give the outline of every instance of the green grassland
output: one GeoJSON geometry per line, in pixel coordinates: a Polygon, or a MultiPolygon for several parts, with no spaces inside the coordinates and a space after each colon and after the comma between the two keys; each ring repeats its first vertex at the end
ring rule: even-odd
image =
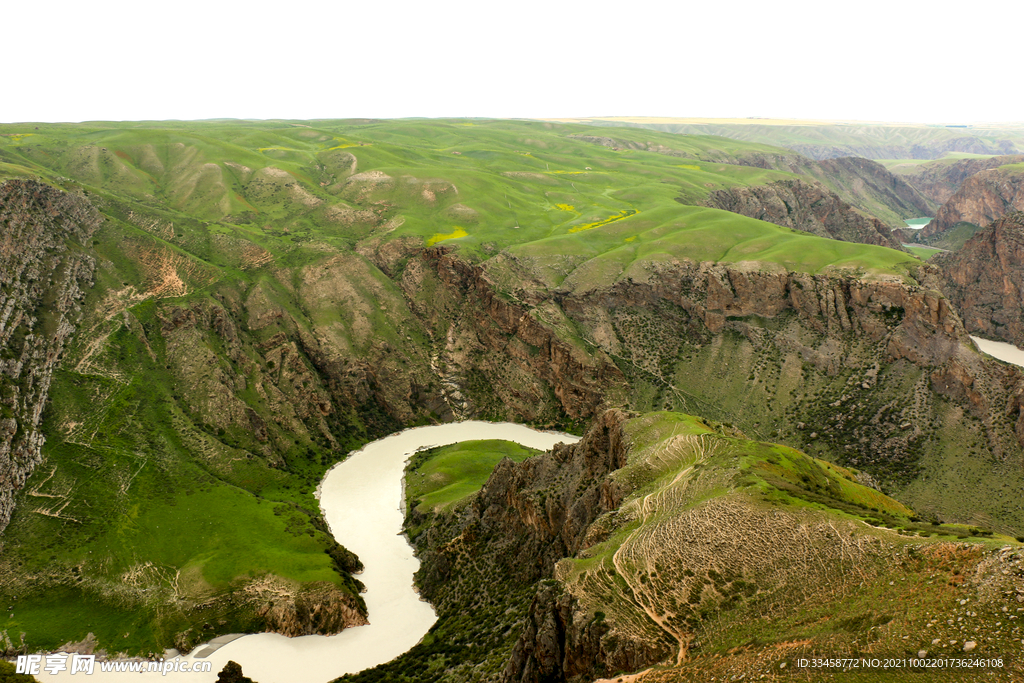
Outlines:
{"type": "Polygon", "coordinates": [[[961,247],[983,227],[969,222],[958,222],[949,229],[939,235],[937,235],[929,241],[929,246],[950,251],[956,251],[961,247]]]}
{"type": "Polygon", "coordinates": [[[161,213],[169,223],[200,221],[205,231],[252,241],[274,252],[298,242],[317,241],[348,249],[367,237],[413,237],[429,244],[452,244],[470,259],[483,259],[513,245],[521,245],[586,232],[578,241],[589,241],[605,228],[627,240],[619,216],[625,216],[641,242],[685,224],[699,231],[674,240],[695,244],[695,258],[761,259],[816,271],[829,264],[891,272],[902,257],[877,247],[837,246],[828,240],[795,241],[791,232],[716,210],[703,210],[699,216],[689,207],[717,189],[797,177],[792,174],[702,159],[782,151],[762,145],[703,136],[679,136],[627,129],[615,133],[624,140],[663,146],[679,157],[634,149],[615,149],[579,140],[575,136],[600,134],[602,129],[537,122],[410,121],[355,123],[333,121],[125,124],[55,124],[0,126],[0,162],[68,179],[64,185],[90,187],[161,213]],[[731,257],[724,254],[733,246],[740,246],[731,257]]]}
{"type": "Polygon", "coordinates": [[[908,246],[907,249],[914,255],[923,260],[927,260],[936,254],[945,251],[937,247],[915,246],[908,246]]]}
{"type": "Polygon", "coordinates": [[[497,440],[475,440],[417,452],[407,463],[405,478],[405,492],[408,510],[427,514],[451,508],[476,493],[484,484],[499,461],[507,457],[518,463],[541,452],[512,442],[497,440]]]}

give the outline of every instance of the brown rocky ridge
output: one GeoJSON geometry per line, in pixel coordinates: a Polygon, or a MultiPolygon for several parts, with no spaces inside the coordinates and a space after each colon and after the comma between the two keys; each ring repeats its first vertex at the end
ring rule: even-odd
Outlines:
{"type": "Polygon", "coordinates": [[[933,220],[919,232],[922,241],[932,241],[960,223],[969,223],[980,227],[984,227],[1009,212],[1024,210],[1024,171],[1011,167],[992,169],[981,171],[967,178],[939,210],[933,220]]]}
{"type": "Polygon", "coordinates": [[[943,292],[960,311],[966,328],[971,333],[1024,347],[1024,212],[1017,211],[1003,216],[975,234],[956,252],[940,254],[932,262],[941,269],[945,279],[943,292]]]}

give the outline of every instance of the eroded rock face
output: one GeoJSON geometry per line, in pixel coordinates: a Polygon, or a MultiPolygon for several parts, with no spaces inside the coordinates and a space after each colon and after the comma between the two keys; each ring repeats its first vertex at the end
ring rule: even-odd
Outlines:
{"type": "MultiPolygon", "coordinates": [[[[625,388],[625,378],[612,361],[603,353],[591,353],[560,338],[550,327],[539,320],[531,306],[506,300],[499,293],[484,267],[472,265],[454,255],[447,248],[436,247],[423,251],[423,258],[453,298],[459,301],[463,312],[461,325],[483,349],[503,351],[507,363],[515,368],[522,377],[532,378],[551,388],[561,410],[572,418],[589,417],[609,403],[609,395],[625,388]]],[[[529,417],[530,407],[524,400],[527,396],[517,396],[512,385],[505,398],[520,414],[529,417]]],[[[500,376],[501,369],[492,367],[491,372],[500,376]]],[[[432,314],[424,310],[424,318],[432,314]]]]}
{"type": "MultiPolygon", "coordinates": [[[[40,450],[44,440],[38,424],[48,396],[52,374],[60,361],[62,353],[76,331],[86,290],[93,285],[94,260],[77,248],[90,237],[103,220],[87,200],[33,181],[11,180],[0,185],[0,532],[8,525],[13,508],[15,491],[20,488],[41,459],[40,450]]],[[[52,513],[42,505],[41,514],[52,513]]]]}
{"type": "Polygon", "coordinates": [[[990,226],[978,232],[957,252],[942,254],[935,258],[935,264],[941,268],[945,277],[944,292],[959,310],[968,331],[989,338],[1002,340],[1020,346],[1024,345],[1024,212],[1015,212],[998,219],[990,226]]]}
{"type": "Polygon", "coordinates": [[[912,174],[905,177],[907,182],[931,200],[941,205],[949,200],[965,180],[979,172],[996,168],[1004,165],[1024,162],[1024,155],[1006,155],[986,158],[959,160],[950,164],[931,164],[923,166],[912,174]]]}
{"type": "MultiPolygon", "coordinates": [[[[595,518],[621,504],[623,490],[608,476],[626,464],[627,449],[623,427],[628,415],[621,410],[607,410],[594,419],[581,441],[572,445],[557,445],[551,452],[516,463],[508,459],[500,462],[475,500],[463,513],[444,512],[416,541],[422,563],[417,579],[425,597],[433,603],[442,616],[454,606],[464,605],[468,594],[477,592],[476,584],[463,585],[479,564],[489,566],[488,576],[501,576],[510,591],[518,590],[530,594],[536,581],[550,577],[558,560],[578,553],[595,518]]],[[[570,604],[566,603],[564,614],[550,605],[544,586],[529,617],[534,629],[520,640],[501,680],[556,680],[581,651],[577,644],[565,644],[566,633],[578,634],[564,621],[571,618],[570,604]]],[[[603,632],[589,635],[597,648],[603,632]]],[[[581,670],[591,667],[591,663],[580,663],[581,670]]]]}
{"type": "Polygon", "coordinates": [[[1024,173],[1001,168],[982,171],[970,176],[938,211],[934,220],[922,229],[921,237],[927,240],[941,235],[959,223],[965,222],[984,227],[1008,213],[1024,210],[1024,173]]]}
{"type": "Polygon", "coordinates": [[[877,219],[865,217],[833,194],[798,180],[776,182],[761,186],[739,187],[716,191],[706,200],[705,205],[829,238],[901,249],[899,241],[893,236],[890,228],[877,219]]]}

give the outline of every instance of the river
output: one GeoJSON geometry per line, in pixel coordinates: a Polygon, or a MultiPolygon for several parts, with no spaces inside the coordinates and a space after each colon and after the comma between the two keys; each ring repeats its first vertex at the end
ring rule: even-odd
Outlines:
{"type": "Polygon", "coordinates": [[[993,341],[973,336],[971,338],[982,352],[1009,363],[1024,367],[1024,351],[1017,347],[1009,343],[993,341]]]}
{"type": "MultiPolygon", "coordinates": [[[[321,509],[337,541],[358,555],[366,568],[358,578],[364,583],[370,625],[347,629],[336,636],[307,636],[291,638],[269,633],[220,638],[211,645],[201,645],[180,660],[184,662],[208,661],[213,664],[211,673],[128,674],[95,672],[84,680],[102,683],[149,681],[212,683],[229,659],[240,663],[246,676],[260,683],[324,683],[344,674],[357,672],[394,659],[415,645],[436,621],[436,613],[413,589],[413,575],[420,565],[402,531],[404,508],[402,485],[405,462],[417,449],[479,439],[502,439],[545,451],[558,442],[573,443],[580,437],[562,433],[540,431],[514,423],[464,422],[407,429],[366,445],[328,471],[318,488],[321,509]]],[[[75,680],[66,671],[56,677],[43,672],[36,677],[42,680],[75,680]]]]}

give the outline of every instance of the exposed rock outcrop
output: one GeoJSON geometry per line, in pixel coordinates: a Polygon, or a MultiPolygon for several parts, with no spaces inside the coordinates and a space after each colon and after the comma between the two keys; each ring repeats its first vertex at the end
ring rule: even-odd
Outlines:
{"type": "Polygon", "coordinates": [[[574,445],[558,444],[547,454],[516,463],[506,458],[498,464],[469,509],[458,519],[454,528],[436,524],[416,544],[424,549],[423,566],[417,577],[426,597],[442,593],[457,564],[460,544],[472,544],[479,539],[490,539],[489,550],[515,571],[522,582],[531,582],[549,575],[557,561],[578,551],[590,524],[601,514],[618,506],[622,496],[620,489],[605,477],[627,463],[622,427],[627,416],[622,410],[606,410],[595,419],[582,439],[574,445]]]}
{"type": "Polygon", "coordinates": [[[902,249],[899,241],[893,236],[890,228],[877,219],[864,216],[833,194],[798,180],[776,181],[764,186],[738,187],[715,191],[704,202],[706,206],[717,208],[829,238],[902,249]]]}
{"type": "Polygon", "coordinates": [[[943,160],[914,167],[913,171],[903,176],[904,180],[932,201],[940,205],[948,201],[966,179],[982,171],[1006,165],[1024,162],[1024,155],[1010,155],[984,158],[961,159],[948,164],[943,160]]]}
{"type": "MultiPolygon", "coordinates": [[[[44,438],[39,428],[41,415],[47,400],[52,374],[75,331],[85,291],[93,284],[94,260],[80,249],[103,220],[87,200],[33,181],[11,180],[0,185],[0,532],[7,526],[13,509],[15,493],[40,461],[44,438]]],[[[39,510],[43,514],[55,514],[53,510],[39,510]]]]}
{"type": "Polygon", "coordinates": [[[892,173],[879,163],[870,159],[850,156],[814,161],[798,154],[778,155],[754,153],[740,157],[738,162],[745,165],[790,172],[810,177],[834,193],[842,200],[892,225],[902,225],[899,219],[932,214],[936,207],[931,200],[901,177],[892,173]]]}
{"type": "Polygon", "coordinates": [[[424,251],[423,257],[452,297],[459,302],[463,312],[462,327],[470,328],[475,341],[489,351],[501,351],[507,362],[515,365],[524,376],[535,378],[550,387],[561,409],[572,418],[591,417],[608,403],[609,394],[624,390],[625,378],[612,361],[603,353],[591,353],[557,336],[553,330],[538,319],[537,308],[508,300],[500,295],[484,267],[470,264],[453,254],[449,248],[435,247],[424,251]]]}
{"type": "Polygon", "coordinates": [[[922,229],[920,235],[923,240],[927,241],[937,238],[961,222],[965,222],[984,227],[1009,212],[1024,210],[1024,171],[1011,167],[986,170],[970,176],[938,211],[933,221],[922,229]]]}
{"type": "Polygon", "coordinates": [[[1024,347],[1024,212],[1015,212],[1004,216],[977,233],[957,252],[941,254],[934,258],[934,264],[941,268],[945,279],[943,291],[959,310],[968,331],[989,338],[1001,340],[1024,347]]]}

